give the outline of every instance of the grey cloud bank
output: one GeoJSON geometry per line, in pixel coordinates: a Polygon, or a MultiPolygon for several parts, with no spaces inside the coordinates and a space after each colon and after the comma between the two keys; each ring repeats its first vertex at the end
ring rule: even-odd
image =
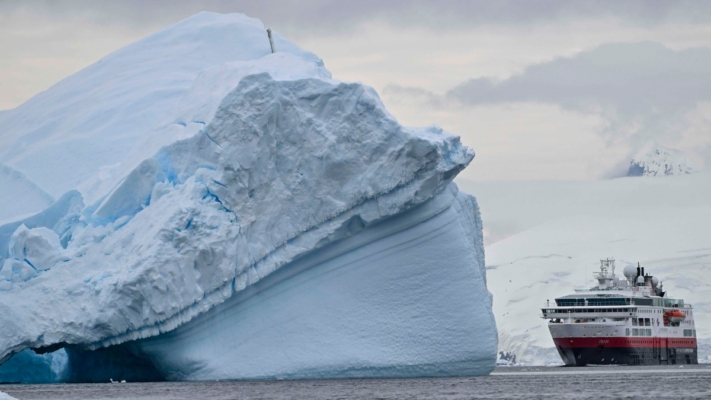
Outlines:
{"type": "Polygon", "coordinates": [[[412,0],[408,1],[400,0],[387,1],[365,0],[354,2],[331,0],[313,0],[304,2],[201,0],[180,2],[164,0],[145,1],[129,0],[119,2],[78,0],[52,1],[39,0],[30,2],[9,0],[0,4],[0,12],[11,12],[20,9],[29,9],[52,15],[90,15],[96,20],[108,23],[119,22],[138,25],[155,24],[159,21],[173,21],[203,10],[222,12],[240,12],[261,17],[265,22],[280,25],[282,30],[287,26],[297,27],[301,30],[313,30],[346,28],[364,21],[379,19],[398,25],[411,25],[450,28],[495,24],[530,24],[554,22],[574,18],[619,18],[640,24],[655,24],[679,21],[702,23],[711,21],[711,3],[702,1],[608,1],[580,2],[541,0],[525,1],[504,0],[495,2],[479,0],[471,1],[460,0],[438,1],[412,0]]]}
{"type": "MultiPolygon", "coordinates": [[[[676,51],[669,49],[658,43],[643,42],[639,43],[618,43],[606,44],[569,58],[561,58],[528,67],[523,73],[501,81],[485,78],[473,79],[458,86],[448,92],[445,98],[469,105],[479,105],[512,102],[535,102],[555,104],[565,109],[587,113],[600,113],[609,123],[603,132],[613,141],[622,138],[630,140],[633,147],[642,145],[646,141],[663,138],[668,141],[679,141],[688,127],[685,117],[702,103],[711,100],[711,48],[695,48],[676,51]]],[[[410,89],[396,87],[395,91],[415,93],[410,89]]],[[[702,140],[704,146],[709,144],[702,140]]]]}
{"type": "Polygon", "coordinates": [[[467,104],[475,104],[520,101],[535,101],[559,104],[563,107],[587,111],[612,107],[626,113],[636,114],[657,110],[684,110],[694,106],[699,101],[711,99],[711,76],[708,72],[711,67],[711,49],[699,48],[673,51],[658,43],[645,42],[641,43],[616,43],[603,45],[570,58],[561,58],[529,67],[521,74],[499,82],[486,78],[471,79],[448,92],[448,96],[467,104]]]}

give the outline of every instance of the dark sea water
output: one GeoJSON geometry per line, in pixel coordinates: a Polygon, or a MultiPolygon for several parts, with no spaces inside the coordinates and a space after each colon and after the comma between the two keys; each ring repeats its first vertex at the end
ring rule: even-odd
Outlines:
{"type": "Polygon", "coordinates": [[[613,366],[609,367],[499,367],[488,377],[464,378],[337,380],[292,381],[243,381],[155,383],[31,385],[0,385],[0,390],[22,400],[29,399],[711,399],[711,364],[698,366],[632,367],[613,366]]]}

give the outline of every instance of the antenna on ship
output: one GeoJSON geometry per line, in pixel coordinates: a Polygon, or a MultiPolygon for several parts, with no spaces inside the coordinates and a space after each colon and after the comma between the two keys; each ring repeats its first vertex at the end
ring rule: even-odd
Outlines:
{"type": "Polygon", "coordinates": [[[608,258],[600,261],[600,272],[594,274],[599,283],[597,288],[600,290],[608,290],[616,287],[616,283],[614,274],[615,268],[615,262],[614,258],[608,258]]]}

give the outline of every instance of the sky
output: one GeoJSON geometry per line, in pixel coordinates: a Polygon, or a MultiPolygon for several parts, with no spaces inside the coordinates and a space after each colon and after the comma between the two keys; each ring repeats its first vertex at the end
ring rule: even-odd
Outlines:
{"type": "Polygon", "coordinates": [[[631,155],[651,141],[684,151],[698,169],[711,167],[711,54],[711,2],[691,1],[467,1],[340,1],[316,0],[292,1],[96,1],[27,1],[0,0],[0,109],[10,109],[115,50],[200,11],[241,12],[257,18],[297,44],[319,55],[337,80],[362,82],[376,88],[390,112],[403,124],[415,126],[440,125],[476,151],[476,159],[460,176],[471,181],[589,180],[607,179],[628,166],[631,155]]]}

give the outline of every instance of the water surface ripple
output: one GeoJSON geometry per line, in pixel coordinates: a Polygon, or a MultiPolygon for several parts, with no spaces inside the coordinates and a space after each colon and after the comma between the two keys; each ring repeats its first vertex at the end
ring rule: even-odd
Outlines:
{"type": "Polygon", "coordinates": [[[281,381],[168,382],[154,383],[30,385],[1,385],[0,390],[21,400],[38,399],[152,399],[214,399],[218,400],[237,399],[448,399],[668,399],[711,399],[711,364],[697,366],[605,367],[567,368],[563,367],[499,367],[488,377],[462,378],[333,380],[281,381]]]}

